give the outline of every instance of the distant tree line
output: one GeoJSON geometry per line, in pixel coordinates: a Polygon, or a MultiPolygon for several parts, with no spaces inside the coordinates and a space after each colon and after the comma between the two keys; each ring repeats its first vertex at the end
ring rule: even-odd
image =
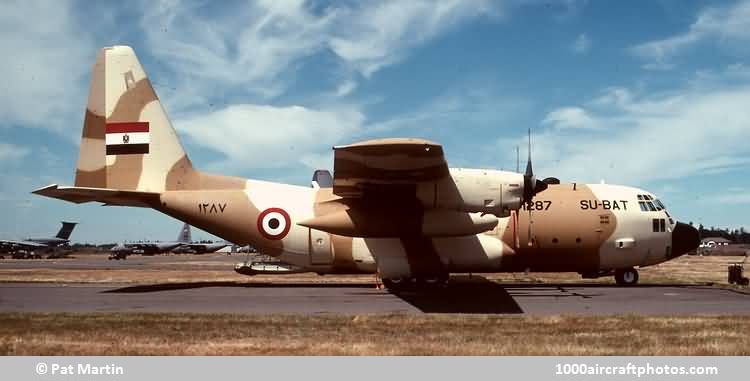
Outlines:
{"type": "MultiPolygon", "coordinates": [[[[707,228],[701,224],[699,224],[698,228],[701,238],[710,237],[722,237],[736,243],[750,244],[750,233],[747,232],[743,226],[737,229],[723,228],[719,228],[712,226],[709,228],[707,228]]],[[[688,223],[693,227],[693,222],[688,223]]]]}

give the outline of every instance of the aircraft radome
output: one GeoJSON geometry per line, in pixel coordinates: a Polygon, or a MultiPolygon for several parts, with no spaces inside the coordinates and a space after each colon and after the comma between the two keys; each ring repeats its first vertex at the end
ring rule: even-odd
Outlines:
{"type": "Polygon", "coordinates": [[[441,145],[418,139],[379,139],[334,148],[334,170],[332,187],[306,187],[208,174],[195,169],[182,148],[164,110],[132,49],[124,45],[101,49],[94,66],[74,186],[49,185],[33,193],[77,203],[96,201],[111,205],[152,208],[239,245],[249,244],[287,263],[317,273],[378,273],[388,287],[414,283],[441,284],[454,272],[559,271],[580,273],[587,278],[614,274],[618,284],[629,285],[638,282],[636,267],[656,264],[676,257],[698,247],[698,233],[693,227],[675,221],[656,197],[644,190],[622,186],[598,184],[560,184],[555,179],[535,180],[529,162],[526,174],[489,170],[448,168],[441,145]]]}

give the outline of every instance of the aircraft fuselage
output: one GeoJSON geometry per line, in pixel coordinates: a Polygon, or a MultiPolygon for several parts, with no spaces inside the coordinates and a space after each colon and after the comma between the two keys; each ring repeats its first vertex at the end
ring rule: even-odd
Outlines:
{"type": "Polygon", "coordinates": [[[529,211],[526,206],[509,217],[500,218],[495,228],[481,234],[452,237],[434,237],[406,236],[398,238],[371,238],[336,235],[298,225],[302,221],[348,207],[327,188],[310,188],[251,180],[247,180],[245,190],[169,191],[162,193],[159,210],[227,240],[240,244],[252,244],[261,252],[317,273],[373,273],[378,270],[406,277],[428,275],[437,272],[570,271],[593,275],[615,269],[657,264],[685,253],[684,245],[673,241],[675,234],[688,236],[676,238],[683,241],[693,239],[691,232],[674,221],[663,207],[650,208],[640,205],[656,200],[649,192],[630,187],[598,184],[570,184],[552,185],[533,200],[529,211]]]}

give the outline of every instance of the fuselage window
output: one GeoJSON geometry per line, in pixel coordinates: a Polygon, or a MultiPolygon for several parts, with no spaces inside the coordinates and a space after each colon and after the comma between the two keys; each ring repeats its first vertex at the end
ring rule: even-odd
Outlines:
{"type": "Polygon", "coordinates": [[[660,232],[664,232],[666,231],[665,224],[665,219],[661,219],[659,220],[660,222],[660,232]]]}
{"type": "Polygon", "coordinates": [[[653,232],[659,232],[659,219],[654,219],[652,220],[653,224],[653,232]]]}

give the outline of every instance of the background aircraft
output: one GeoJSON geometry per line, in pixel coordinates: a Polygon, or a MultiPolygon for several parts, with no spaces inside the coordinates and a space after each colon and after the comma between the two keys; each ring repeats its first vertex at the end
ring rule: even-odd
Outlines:
{"type": "Polygon", "coordinates": [[[179,233],[176,241],[170,242],[146,242],[124,243],[116,245],[110,249],[110,259],[126,259],[127,256],[133,254],[152,255],[169,252],[180,253],[194,253],[198,254],[211,253],[230,245],[229,243],[193,243],[191,240],[191,229],[189,224],[184,223],[179,233]]]}
{"type": "Polygon", "coordinates": [[[7,253],[18,253],[13,257],[25,257],[42,258],[34,251],[45,250],[51,250],[60,246],[69,244],[69,239],[77,223],[71,222],[61,221],[62,226],[58,232],[54,237],[45,237],[29,238],[25,240],[0,240],[0,252],[7,253]]]}
{"type": "Polygon", "coordinates": [[[410,284],[443,284],[452,272],[549,271],[574,271],[588,277],[614,275],[619,284],[632,285],[639,281],[636,267],[655,264],[674,258],[698,246],[697,230],[675,221],[651,193],[635,188],[611,185],[559,184],[556,179],[536,180],[529,157],[525,174],[481,169],[449,168],[440,145],[421,139],[378,139],[334,148],[334,171],[332,187],[305,187],[209,174],[195,169],[185,153],[168,118],[133,50],[125,45],[101,49],[94,66],[74,187],[52,184],[33,193],[77,203],[96,201],[114,205],[152,208],[237,244],[252,244],[263,253],[316,273],[378,273],[388,288],[410,284]]]}
{"type": "Polygon", "coordinates": [[[189,243],[190,233],[190,227],[186,222],[183,226],[179,233],[176,241],[170,242],[137,242],[118,244],[110,250],[114,252],[134,254],[132,253],[147,255],[152,255],[162,253],[170,252],[184,244],[189,243]]]}
{"type": "Polygon", "coordinates": [[[230,245],[230,243],[222,242],[212,243],[214,242],[192,242],[191,230],[189,224],[185,223],[182,228],[178,239],[179,245],[171,251],[175,253],[190,253],[199,254],[212,253],[230,245]]]}

